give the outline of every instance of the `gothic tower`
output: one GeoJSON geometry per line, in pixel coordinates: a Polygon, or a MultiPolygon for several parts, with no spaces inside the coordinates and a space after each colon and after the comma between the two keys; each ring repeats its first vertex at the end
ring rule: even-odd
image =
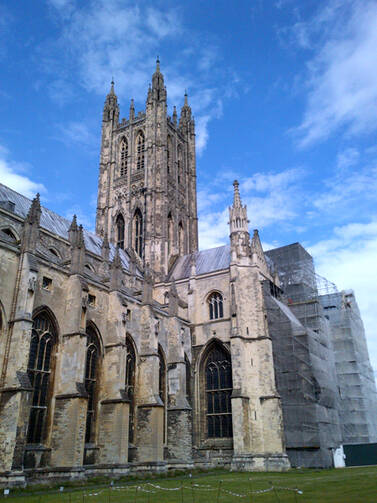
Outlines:
{"type": "Polygon", "coordinates": [[[196,191],[195,126],[186,93],[178,122],[175,106],[172,117],[167,116],[167,94],[163,76],[160,70],[160,63],[157,59],[155,72],[152,77],[152,84],[148,91],[145,111],[135,115],[133,100],[130,107],[128,120],[122,119],[119,123],[119,109],[113,81],[105,102],[103,115],[96,227],[96,233],[122,248],[133,250],[141,266],[148,264],[160,279],[164,278],[176,257],[197,251],[198,242],[196,191]]]}

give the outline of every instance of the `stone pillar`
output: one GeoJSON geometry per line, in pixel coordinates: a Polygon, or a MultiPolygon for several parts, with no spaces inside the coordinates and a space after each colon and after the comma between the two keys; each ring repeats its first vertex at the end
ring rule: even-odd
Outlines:
{"type": "Polygon", "coordinates": [[[164,405],[161,400],[159,394],[159,368],[158,345],[157,328],[154,324],[154,318],[152,308],[148,305],[142,306],[141,323],[142,330],[141,335],[141,348],[139,364],[138,379],[137,420],[137,429],[135,433],[137,450],[137,461],[149,464],[157,463],[157,467],[163,460],[164,420],[164,405]]]}
{"type": "Polygon", "coordinates": [[[190,341],[189,327],[182,327],[176,317],[170,317],[167,323],[168,335],[168,371],[167,375],[168,393],[167,432],[168,463],[177,467],[185,467],[192,465],[192,410],[190,405],[187,400],[186,389],[186,364],[184,358],[184,342],[187,337],[190,341]]]}
{"type": "Polygon", "coordinates": [[[73,274],[69,279],[67,287],[67,296],[65,322],[63,329],[61,348],[61,355],[56,373],[57,388],[51,443],[52,450],[51,455],[51,465],[55,467],[75,467],[83,465],[87,404],[87,396],[84,384],[84,379],[87,337],[85,332],[86,324],[86,302],[87,288],[81,277],[73,274]]]}
{"type": "Polygon", "coordinates": [[[105,347],[105,355],[103,363],[103,370],[102,374],[103,378],[101,382],[103,398],[100,403],[99,416],[98,444],[99,450],[98,463],[108,465],[117,465],[127,463],[128,459],[129,412],[129,403],[124,391],[125,376],[126,346],[124,342],[109,344],[105,347]]]}
{"type": "Polygon", "coordinates": [[[19,281],[15,286],[15,310],[10,315],[5,354],[1,379],[2,383],[1,393],[0,422],[0,471],[23,470],[23,460],[29,414],[30,410],[29,399],[31,388],[27,372],[32,324],[32,315],[38,268],[35,257],[29,253],[23,252],[19,260],[18,275],[19,281]]]}

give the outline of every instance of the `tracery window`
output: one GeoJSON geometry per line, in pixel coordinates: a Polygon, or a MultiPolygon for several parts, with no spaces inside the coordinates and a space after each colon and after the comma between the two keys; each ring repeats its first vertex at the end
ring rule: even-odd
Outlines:
{"type": "Polygon", "coordinates": [[[206,389],[206,397],[207,438],[221,438],[233,436],[232,427],[231,395],[232,391],[232,369],[230,355],[220,346],[216,344],[207,356],[205,367],[206,389]]]}
{"type": "Polygon", "coordinates": [[[128,144],[127,140],[124,136],[121,141],[120,148],[120,177],[125,176],[127,175],[128,163],[128,144]]]}
{"type": "Polygon", "coordinates": [[[179,222],[178,229],[178,242],[179,254],[180,256],[184,255],[184,233],[183,226],[182,222],[179,222]]]}
{"type": "Polygon", "coordinates": [[[142,131],[140,131],[137,137],[136,147],[137,155],[137,169],[138,171],[144,169],[144,165],[145,147],[145,140],[144,135],[142,131]]]}
{"type": "Polygon", "coordinates": [[[143,254],[143,218],[141,213],[139,209],[138,208],[135,212],[133,220],[134,242],[134,249],[137,254],[142,258],[143,254]]]}
{"type": "Polygon", "coordinates": [[[124,244],[125,228],[125,224],[123,216],[120,213],[117,217],[116,222],[117,242],[117,246],[122,249],[124,249],[124,244]]]}
{"type": "Polygon", "coordinates": [[[209,315],[210,319],[215,319],[222,318],[223,316],[223,298],[221,294],[217,292],[215,292],[210,295],[208,299],[209,311],[209,315]]]}
{"type": "Polygon", "coordinates": [[[169,175],[172,171],[172,141],[170,136],[169,134],[167,141],[167,172],[169,175]]]}
{"type": "Polygon", "coordinates": [[[86,443],[90,443],[94,442],[95,432],[95,423],[97,400],[97,384],[100,348],[98,338],[92,327],[88,326],[86,332],[87,337],[86,354],[85,377],[84,385],[88,396],[88,403],[86,420],[85,441],[86,443]]]}
{"type": "Polygon", "coordinates": [[[173,242],[173,221],[171,212],[169,212],[168,217],[168,254],[170,254],[172,250],[173,242]]]}
{"type": "Polygon", "coordinates": [[[46,313],[41,313],[33,320],[32,333],[27,371],[32,389],[32,403],[29,417],[27,439],[28,443],[41,443],[45,434],[46,421],[51,400],[52,368],[52,357],[57,334],[50,319],[46,313]]]}
{"type": "Polygon", "coordinates": [[[135,379],[136,357],[134,348],[132,342],[128,336],[126,339],[126,347],[127,353],[126,362],[126,366],[125,387],[126,395],[129,401],[129,443],[132,443],[134,439],[134,429],[135,423],[134,419],[135,413],[135,379]]]}
{"type": "Polygon", "coordinates": [[[178,180],[178,184],[179,184],[183,181],[182,164],[182,149],[181,145],[178,145],[177,154],[178,159],[177,162],[178,180]]]}
{"type": "Polygon", "coordinates": [[[166,438],[166,369],[165,360],[160,347],[158,351],[159,363],[159,395],[161,400],[164,405],[163,428],[163,441],[165,444],[166,438]]]}

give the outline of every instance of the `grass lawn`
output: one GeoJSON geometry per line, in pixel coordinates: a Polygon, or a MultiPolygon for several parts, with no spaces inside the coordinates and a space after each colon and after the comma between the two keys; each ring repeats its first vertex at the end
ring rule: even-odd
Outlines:
{"type": "Polygon", "coordinates": [[[283,503],[287,502],[310,503],[377,503],[377,466],[370,467],[338,469],[330,470],[294,470],[284,473],[245,473],[217,471],[211,473],[194,475],[190,478],[186,475],[181,477],[144,479],[130,481],[126,479],[115,482],[113,486],[106,485],[87,485],[81,488],[67,487],[61,492],[48,490],[38,491],[30,488],[24,491],[11,490],[10,495],[2,498],[9,503],[158,503],[218,503],[245,502],[265,503],[270,502],[283,503]],[[301,494],[294,489],[300,490],[301,494]]]}

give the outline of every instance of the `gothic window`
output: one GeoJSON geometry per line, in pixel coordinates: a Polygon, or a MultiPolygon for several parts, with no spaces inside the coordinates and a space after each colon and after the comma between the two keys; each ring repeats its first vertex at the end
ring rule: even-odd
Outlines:
{"type": "Polygon", "coordinates": [[[161,400],[164,405],[163,432],[163,441],[165,444],[166,438],[166,369],[165,360],[160,346],[158,351],[159,363],[159,395],[161,400]]]}
{"type": "Polygon", "coordinates": [[[186,375],[186,397],[189,403],[191,404],[191,367],[190,362],[186,354],[184,356],[186,375]]]}
{"type": "Polygon", "coordinates": [[[133,225],[134,249],[140,258],[142,258],[143,254],[143,218],[141,213],[139,209],[138,208],[135,212],[133,220],[133,225]]]}
{"type": "Polygon", "coordinates": [[[167,172],[169,175],[172,171],[172,141],[170,136],[168,136],[167,143],[167,172]]]}
{"type": "Polygon", "coordinates": [[[54,346],[57,334],[50,319],[46,313],[40,313],[33,321],[31,340],[27,372],[32,388],[32,397],[31,408],[29,417],[27,439],[28,443],[41,443],[45,435],[46,422],[51,400],[52,370],[52,361],[54,346]]]}
{"type": "Polygon", "coordinates": [[[231,404],[232,382],[232,369],[230,356],[220,345],[215,345],[208,355],[205,363],[206,401],[207,433],[207,438],[217,438],[232,437],[232,419],[231,404]]]}
{"type": "Polygon", "coordinates": [[[217,292],[215,292],[210,295],[208,299],[209,311],[209,316],[211,320],[214,319],[222,318],[223,316],[223,298],[221,294],[217,292]]]}
{"type": "Polygon", "coordinates": [[[117,238],[116,243],[119,248],[124,249],[124,242],[125,228],[125,224],[123,216],[119,214],[116,220],[116,226],[117,238]]]}
{"type": "Polygon", "coordinates": [[[87,337],[86,352],[85,379],[85,387],[88,397],[88,403],[86,420],[85,441],[86,443],[90,443],[94,442],[95,434],[95,421],[97,401],[97,386],[100,348],[98,338],[93,328],[88,325],[86,332],[87,337]]]}
{"type": "Polygon", "coordinates": [[[178,242],[179,254],[180,256],[184,255],[184,233],[183,226],[182,222],[179,222],[178,229],[178,242]]]}
{"type": "Polygon", "coordinates": [[[1,234],[3,238],[4,236],[6,240],[9,240],[13,242],[17,242],[18,240],[14,232],[9,228],[4,228],[0,230],[0,236],[1,234]]]}
{"type": "Polygon", "coordinates": [[[181,145],[179,145],[177,151],[177,156],[178,158],[177,163],[178,179],[178,183],[180,183],[183,181],[182,164],[182,149],[181,145]]]}
{"type": "Polygon", "coordinates": [[[137,137],[136,145],[137,157],[137,171],[144,169],[144,165],[145,147],[145,140],[144,135],[142,131],[140,131],[137,137]]]}
{"type": "Polygon", "coordinates": [[[128,161],[128,145],[127,138],[123,137],[120,144],[120,176],[122,177],[127,175],[128,161]]]}
{"type": "Polygon", "coordinates": [[[173,242],[173,229],[174,231],[173,225],[173,221],[171,212],[169,212],[168,217],[168,252],[169,254],[172,252],[173,242]]]}
{"type": "Polygon", "coordinates": [[[126,339],[126,347],[127,353],[126,362],[126,366],[125,387],[126,395],[129,401],[129,443],[132,443],[134,439],[134,427],[135,423],[134,419],[135,411],[135,379],[136,357],[134,348],[132,342],[128,336],[126,339]]]}

